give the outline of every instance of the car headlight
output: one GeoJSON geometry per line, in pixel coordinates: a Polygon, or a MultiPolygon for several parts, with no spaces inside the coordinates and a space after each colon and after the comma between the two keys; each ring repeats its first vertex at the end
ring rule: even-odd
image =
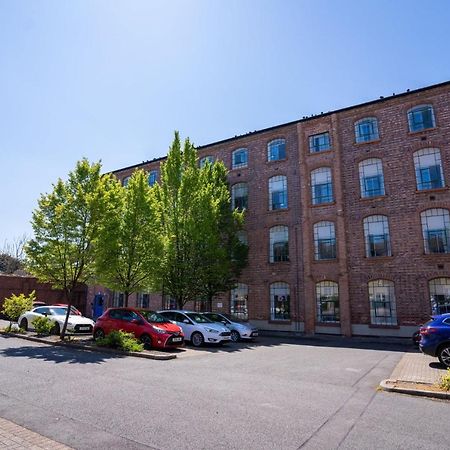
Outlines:
{"type": "Polygon", "coordinates": [[[206,327],[205,328],[206,331],[211,333],[218,334],[219,332],[218,330],[206,327]]]}
{"type": "Polygon", "coordinates": [[[156,327],[153,327],[154,331],[155,331],[159,334],[166,334],[167,332],[167,330],[156,327]]]}

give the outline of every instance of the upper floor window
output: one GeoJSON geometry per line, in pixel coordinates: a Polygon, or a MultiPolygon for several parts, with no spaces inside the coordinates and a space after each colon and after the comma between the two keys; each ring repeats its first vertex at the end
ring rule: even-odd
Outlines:
{"type": "Polygon", "coordinates": [[[247,167],[248,165],[248,150],[245,148],[241,148],[234,151],[233,150],[232,157],[232,169],[243,168],[247,167]]]}
{"type": "Polygon", "coordinates": [[[450,217],[448,209],[440,209],[429,209],[421,213],[421,219],[425,253],[429,254],[432,253],[450,253],[450,217]]]}
{"type": "Polygon", "coordinates": [[[388,220],[386,216],[380,215],[374,215],[365,218],[363,222],[364,224],[364,229],[366,249],[366,257],[391,256],[391,251],[389,231],[388,220]]]}
{"type": "Polygon", "coordinates": [[[126,187],[128,184],[131,177],[129,176],[125,177],[124,177],[122,181],[122,186],[126,187]]]}
{"type": "Polygon", "coordinates": [[[289,257],[288,226],[275,226],[270,229],[270,262],[288,261],[289,257]]]}
{"type": "Polygon", "coordinates": [[[375,280],[368,283],[369,299],[370,305],[371,323],[375,325],[397,325],[395,293],[394,290],[394,284],[392,281],[379,279],[380,280],[375,280]]]}
{"type": "Polygon", "coordinates": [[[335,230],[335,226],[333,222],[325,221],[314,224],[314,236],[315,258],[317,260],[327,260],[336,258],[336,245],[335,230]]]}
{"type": "Polygon", "coordinates": [[[319,152],[323,151],[330,150],[331,146],[330,145],[330,141],[329,132],[324,132],[324,133],[313,135],[309,137],[309,148],[311,153],[319,152]]]}
{"type": "Polygon", "coordinates": [[[327,167],[319,168],[311,172],[311,180],[312,200],[312,204],[315,205],[325,203],[329,203],[334,201],[333,195],[332,182],[331,169],[327,167]]]}
{"type": "Polygon", "coordinates": [[[268,143],[268,161],[271,161],[282,160],[286,158],[286,151],[285,140],[283,139],[277,139],[268,143]]]}
{"type": "Polygon", "coordinates": [[[380,196],[385,194],[384,185],[384,181],[382,163],[380,159],[373,158],[362,161],[359,165],[359,172],[361,193],[361,197],[364,198],[380,196]]]}
{"type": "Polygon", "coordinates": [[[274,176],[269,179],[269,210],[284,209],[288,207],[287,188],[287,177],[282,175],[278,176],[274,176]]]}
{"type": "Polygon", "coordinates": [[[417,190],[423,190],[444,187],[444,179],[440,153],[439,149],[423,149],[414,153],[414,161],[416,176],[416,180],[417,190]]]}
{"type": "Polygon", "coordinates": [[[450,313],[450,278],[437,278],[439,279],[434,279],[429,282],[429,288],[431,300],[431,308],[432,314],[441,315],[439,314],[450,313]]]}
{"type": "Polygon", "coordinates": [[[360,120],[355,123],[355,133],[356,143],[361,143],[373,141],[379,139],[378,122],[374,116],[369,118],[365,118],[360,120]]]}
{"type": "Polygon", "coordinates": [[[242,210],[248,208],[248,187],[247,183],[239,183],[232,186],[232,208],[242,210]]]}
{"type": "Polygon", "coordinates": [[[270,284],[271,313],[271,320],[290,320],[290,293],[289,284],[282,282],[278,282],[270,284]]]}
{"type": "Polygon", "coordinates": [[[318,322],[339,322],[339,304],[338,285],[336,282],[328,281],[324,281],[316,284],[317,319],[318,322]]]}
{"type": "Polygon", "coordinates": [[[248,320],[248,286],[243,283],[238,283],[236,287],[231,290],[231,298],[230,311],[231,315],[239,319],[244,320],[248,320]]]}
{"type": "Polygon", "coordinates": [[[210,155],[208,155],[203,157],[202,157],[199,162],[199,164],[200,168],[204,167],[207,162],[210,162],[208,163],[213,164],[214,162],[214,157],[210,155]]]}
{"type": "Polygon", "coordinates": [[[436,127],[435,126],[435,120],[433,108],[431,105],[423,105],[412,108],[407,112],[409,128],[410,132],[414,132],[432,128],[436,127]]]}
{"type": "Polygon", "coordinates": [[[158,176],[158,171],[154,170],[152,170],[149,172],[148,181],[149,185],[152,186],[156,183],[158,176]]]}

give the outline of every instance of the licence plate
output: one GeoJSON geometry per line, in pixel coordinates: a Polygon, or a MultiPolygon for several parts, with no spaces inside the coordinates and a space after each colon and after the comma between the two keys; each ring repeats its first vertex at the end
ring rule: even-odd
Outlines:
{"type": "Polygon", "coordinates": [[[79,329],[81,331],[87,330],[86,331],[90,330],[90,327],[88,326],[80,326],[79,329]]]}
{"type": "Polygon", "coordinates": [[[182,342],[183,338],[181,337],[175,337],[171,339],[173,340],[171,341],[176,342],[182,342]]]}
{"type": "Polygon", "coordinates": [[[258,332],[254,332],[250,335],[253,337],[258,337],[258,332]]]}

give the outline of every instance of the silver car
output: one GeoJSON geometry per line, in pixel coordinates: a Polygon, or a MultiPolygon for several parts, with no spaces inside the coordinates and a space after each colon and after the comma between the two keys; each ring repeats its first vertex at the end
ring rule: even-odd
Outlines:
{"type": "Polygon", "coordinates": [[[222,323],[224,325],[231,331],[231,339],[233,342],[237,342],[241,339],[251,339],[258,336],[258,329],[248,323],[239,321],[231,316],[220,313],[205,312],[207,313],[203,313],[206,317],[214,322],[222,323]]]}

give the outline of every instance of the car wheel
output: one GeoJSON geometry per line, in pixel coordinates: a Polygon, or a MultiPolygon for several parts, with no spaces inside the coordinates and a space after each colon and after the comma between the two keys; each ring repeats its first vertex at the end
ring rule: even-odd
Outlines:
{"type": "Polygon", "coordinates": [[[52,328],[51,333],[52,334],[56,335],[60,335],[60,325],[57,323],[55,323],[52,328]]]}
{"type": "Polygon", "coordinates": [[[22,329],[26,331],[28,331],[28,322],[26,318],[23,318],[20,322],[19,327],[22,329]]]}
{"type": "Polygon", "coordinates": [[[234,342],[238,342],[240,340],[240,336],[239,332],[235,331],[237,330],[232,330],[231,333],[231,340],[234,342]]]}
{"type": "Polygon", "coordinates": [[[440,348],[438,352],[438,357],[440,362],[447,367],[450,368],[450,344],[446,344],[440,348]]]}
{"type": "Polygon", "coordinates": [[[191,336],[191,342],[194,347],[199,347],[204,343],[204,339],[203,335],[199,332],[194,332],[191,336]]]}
{"type": "Polygon", "coordinates": [[[97,328],[95,331],[93,336],[94,340],[95,341],[101,339],[103,339],[105,337],[105,333],[104,332],[101,328],[97,328]]]}
{"type": "Polygon", "coordinates": [[[149,348],[152,346],[152,341],[151,337],[147,334],[143,334],[142,336],[141,334],[140,340],[144,345],[144,347],[149,348]]]}

